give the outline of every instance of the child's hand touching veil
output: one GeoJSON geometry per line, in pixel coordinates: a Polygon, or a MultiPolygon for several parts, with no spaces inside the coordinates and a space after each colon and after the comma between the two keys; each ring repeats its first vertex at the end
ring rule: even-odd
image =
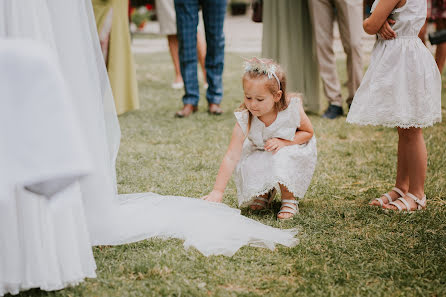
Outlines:
{"type": "Polygon", "coordinates": [[[223,197],[223,193],[219,191],[215,190],[214,190],[207,195],[200,198],[206,200],[210,202],[215,202],[219,203],[221,202],[223,197]]]}

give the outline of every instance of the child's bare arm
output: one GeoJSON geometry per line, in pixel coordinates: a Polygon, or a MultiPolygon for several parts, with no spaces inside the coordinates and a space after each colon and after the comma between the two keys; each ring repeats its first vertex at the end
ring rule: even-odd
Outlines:
{"type": "Polygon", "coordinates": [[[406,2],[406,0],[381,0],[373,12],[371,16],[364,20],[363,25],[365,32],[372,35],[377,34],[383,25],[384,25],[393,9],[398,6],[406,2]]]}
{"type": "Polygon", "coordinates": [[[295,134],[294,141],[293,139],[293,144],[302,144],[307,142],[313,137],[314,131],[311,123],[303,108],[304,107],[300,104],[299,108],[300,116],[301,120],[299,129],[295,134]]]}
{"type": "Polygon", "coordinates": [[[221,202],[223,197],[223,193],[235,167],[240,159],[243,147],[243,143],[245,139],[245,136],[239,124],[237,122],[234,127],[231,139],[229,146],[220,166],[214,186],[212,192],[201,198],[213,202],[221,202]]]}

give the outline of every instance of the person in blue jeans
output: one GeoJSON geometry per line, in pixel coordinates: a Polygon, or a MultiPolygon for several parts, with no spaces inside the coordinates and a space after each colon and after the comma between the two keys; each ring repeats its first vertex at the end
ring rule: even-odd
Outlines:
{"type": "Polygon", "coordinates": [[[208,112],[215,115],[219,115],[223,112],[220,106],[223,94],[222,76],[224,65],[224,51],[225,39],[223,29],[225,14],[227,5],[226,0],[175,0],[175,5],[177,25],[177,33],[179,44],[179,50],[180,68],[184,83],[185,94],[183,97],[183,108],[174,115],[177,117],[186,117],[198,110],[199,90],[197,72],[197,38],[198,13],[201,6],[203,17],[207,47],[205,66],[207,74],[207,81],[209,86],[206,93],[206,98],[208,102],[208,112]]]}

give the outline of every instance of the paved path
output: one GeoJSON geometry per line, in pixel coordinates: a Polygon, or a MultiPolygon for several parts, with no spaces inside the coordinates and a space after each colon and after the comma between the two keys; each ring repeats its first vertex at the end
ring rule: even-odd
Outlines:
{"type": "MultiPolygon", "coordinates": [[[[252,22],[249,15],[241,16],[233,16],[227,15],[224,28],[226,39],[225,51],[236,53],[261,53],[262,33],[262,23],[256,23],[252,22]]],[[[134,38],[132,45],[132,49],[134,53],[143,53],[168,52],[167,37],[156,34],[159,32],[159,26],[157,22],[149,22],[144,29],[144,33],[149,34],[150,38],[134,38]]],[[[363,36],[363,43],[364,63],[368,65],[370,56],[375,40],[375,36],[368,35],[364,31],[363,36]]],[[[337,58],[346,58],[339,35],[337,25],[335,25],[334,36],[334,47],[337,58]]],[[[432,53],[436,48],[428,45],[432,53]]]]}
{"type": "MultiPolygon", "coordinates": [[[[262,23],[256,23],[252,22],[249,16],[230,16],[228,15],[225,21],[225,25],[224,29],[226,38],[226,52],[243,53],[261,53],[262,31],[262,23]]],[[[159,30],[158,22],[149,22],[144,29],[144,33],[150,34],[150,38],[134,38],[132,45],[133,52],[138,53],[151,53],[168,51],[167,41],[165,37],[156,35],[159,30]]],[[[369,56],[375,40],[374,36],[371,36],[364,33],[363,42],[363,48],[366,57],[369,56]]],[[[335,32],[335,38],[334,45],[335,51],[338,57],[345,57],[337,28],[336,25],[335,32]]]]}

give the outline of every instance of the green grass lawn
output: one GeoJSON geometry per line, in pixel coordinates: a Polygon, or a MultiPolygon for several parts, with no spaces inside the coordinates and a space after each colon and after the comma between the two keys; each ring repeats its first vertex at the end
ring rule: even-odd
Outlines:
{"type": "MultiPolygon", "coordinates": [[[[280,222],[274,219],[280,204],[274,205],[274,209],[260,213],[243,212],[249,217],[275,227],[284,228],[296,227],[300,229],[300,244],[293,248],[278,247],[274,252],[264,249],[244,247],[232,257],[214,256],[207,258],[194,249],[185,250],[180,240],[153,239],[123,246],[94,248],[98,277],[75,287],[52,293],[35,290],[24,292],[22,296],[305,296],[446,296],[446,156],[445,152],[446,122],[424,130],[429,156],[426,189],[429,209],[411,215],[388,213],[367,206],[367,202],[392,187],[396,171],[397,134],[394,129],[375,127],[359,127],[346,124],[345,117],[330,122],[312,114],[312,120],[318,141],[318,165],[311,185],[300,205],[300,214],[290,221],[280,222]]],[[[117,165],[118,185],[121,193],[154,191],[161,194],[200,197],[211,190],[222,157],[227,147],[234,122],[232,112],[242,101],[241,77],[242,73],[241,57],[235,54],[227,54],[224,76],[225,95],[222,107],[226,113],[219,117],[207,115],[204,93],[197,113],[186,119],[175,119],[173,115],[182,105],[180,98],[184,92],[170,89],[173,72],[170,56],[166,53],[137,56],[141,110],[121,116],[122,141],[117,165]]],[[[225,193],[224,202],[236,208],[236,189],[232,180],[225,193]]],[[[346,80],[345,70],[340,72],[342,81],[346,80]]]]}

